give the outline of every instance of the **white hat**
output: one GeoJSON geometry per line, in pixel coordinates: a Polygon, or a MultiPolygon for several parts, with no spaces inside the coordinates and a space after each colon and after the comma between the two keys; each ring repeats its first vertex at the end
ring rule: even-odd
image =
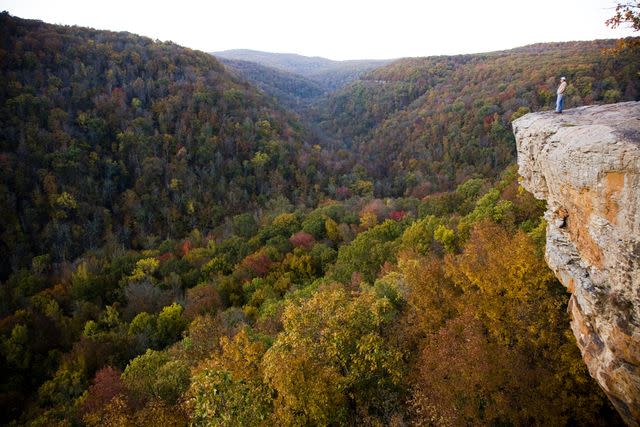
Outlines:
{"type": "Polygon", "coordinates": [[[561,80],[566,80],[566,77],[562,76],[564,77],[561,77],[561,80]]]}

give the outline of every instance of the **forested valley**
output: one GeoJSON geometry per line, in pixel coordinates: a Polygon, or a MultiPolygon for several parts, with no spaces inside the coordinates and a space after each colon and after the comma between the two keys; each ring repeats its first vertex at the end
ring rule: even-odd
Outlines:
{"type": "Polygon", "coordinates": [[[614,40],[533,45],[509,51],[472,55],[401,59],[372,68],[370,62],[350,63],[337,74],[311,69],[303,72],[234,59],[217,60],[213,55],[127,33],[59,26],[3,14],[0,23],[0,423],[15,426],[286,425],[615,425],[623,423],[585,367],[569,327],[568,295],[544,262],[544,205],[519,186],[511,121],[529,112],[552,108],[558,75],[568,76],[568,106],[640,99],[638,43],[622,47],[614,40]]]}

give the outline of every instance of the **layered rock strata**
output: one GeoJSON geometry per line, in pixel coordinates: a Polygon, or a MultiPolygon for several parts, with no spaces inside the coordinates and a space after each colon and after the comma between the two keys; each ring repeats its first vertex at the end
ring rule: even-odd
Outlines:
{"type": "Polygon", "coordinates": [[[545,112],[528,114],[513,122],[517,145],[519,172],[522,178],[521,184],[536,197],[548,201],[545,216],[547,222],[546,261],[571,294],[568,308],[571,315],[571,326],[590,373],[599,383],[628,425],[640,426],[640,101],[616,104],[575,108],[560,114],[545,112]]]}

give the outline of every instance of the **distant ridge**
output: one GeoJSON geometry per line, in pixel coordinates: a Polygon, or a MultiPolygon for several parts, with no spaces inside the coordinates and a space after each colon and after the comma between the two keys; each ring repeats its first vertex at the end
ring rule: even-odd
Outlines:
{"type": "Polygon", "coordinates": [[[248,61],[275,68],[285,71],[292,72],[304,75],[316,72],[319,70],[334,67],[342,61],[336,61],[326,58],[316,56],[312,57],[291,53],[275,53],[245,49],[234,49],[217,52],[212,52],[213,55],[219,57],[227,59],[248,61]]]}
{"type": "Polygon", "coordinates": [[[283,70],[278,68],[262,65],[256,62],[221,58],[216,58],[227,67],[230,72],[249,81],[265,93],[275,98],[278,103],[294,110],[298,110],[306,106],[314,100],[327,93],[319,82],[306,77],[302,75],[283,70]]]}
{"type": "Polygon", "coordinates": [[[334,90],[358,78],[364,73],[385,65],[393,61],[392,59],[386,60],[355,60],[337,61],[320,57],[311,57],[290,53],[274,53],[245,49],[237,49],[218,52],[211,52],[211,54],[221,59],[247,61],[306,77],[321,84],[325,90],[334,90]]]}

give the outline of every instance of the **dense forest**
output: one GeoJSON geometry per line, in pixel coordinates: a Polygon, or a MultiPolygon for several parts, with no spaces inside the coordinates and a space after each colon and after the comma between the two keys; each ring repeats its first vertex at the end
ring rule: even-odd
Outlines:
{"type": "MultiPolygon", "coordinates": [[[[423,196],[438,191],[448,191],[472,177],[495,177],[515,158],[515,145],[510,126],[512,120],[530,111],[552,108],[559,76],[565,75],[571,83],[567,93],[568,107],[640,99],[638,47],[615,51],[617,40],[596,41],[540,44],[494,53],[401,59],[367,72],[361,71],[358,78],[322,96],[303,89],[300,93],[291,75],[285,80],[272,73],[258,73],[254,67],[226,62],[229,66],[283,104],[295,109],[304,125],[321,146],[331,148],[327,165],[332,177],[330,189],[352,190],[358,184],[367,183],[377,197],[423,196]]],[[[299,69],[299,79],[308,79],[305,67],[294,62],[296,56],[281,64],[281,54],[257,53],[238,55],[266,65],[285,67],[292,73],[299,69]]]]}
{"type": "Polygon", "coordinates": [[[533,46],[494,54],[405,59],[381,67],[293,112],[284,100],[288,92],[301,98],[315,86],[296,76],[244,63],[229,71],[211,55],[129,34],[53,25],[13,17],[0,14],[0,189],[2,269],[0,279],[0,424],[38,426],[267,425],[616,425],[622,422],[585,368],[569,327],[566,292],[544,263],[544,206],[518,185],[510,120],[526,112],[549,107],[559,73],[569,77],[568,105],[638,99],[638,50],[617,49],[611,41],[533,46]],[[254,87],[242,70],[271,83],[254,87]]]}
{"type": "Polygon", "coordinates": [[[74,27],[60,27],[12,18],[5,13],[0,18],[1,59],[0,68],[0,163],[0,203],[6,209],[0,220],[2,252],[12,254],[0,260],[0,278],[5,279],[9,271],[28,265],[34,255],[50,256],[52,262],[72,260],[85,250],[97,248],[110,241],[139,248],[157,239],[183,236],[196,226],[212,229],[227,215],[255,208],[276,195],[312,204],[317,202],[315,185],[323,180],[315,175],[317,156],[304,144],[303,131],[296,120],[245,82],[234,78],[210,55],[129,34],[98,31],[74,27]]]}
{"type": "Polygon", "coordinates": [[[362,169],[375,184],[374,193],[379,196],[425,195],[435,191],[450,190],[473,176],[493,176],[514,160],[514,141],[510,126],[512,120],[530,111],[552,108],[559,76],[566,76],[571,84],[566,96],[568,107],[640,99],[640,63],[637,49],[609,55],[603,54],[603,50],[615,48],[616,40],[544,44],[501,52],[484,54],[404,59],[373,71],[331,96],[318,106],[315,119],[336,140],[341,141],[351,157],[344,170],[362,169]]]}

